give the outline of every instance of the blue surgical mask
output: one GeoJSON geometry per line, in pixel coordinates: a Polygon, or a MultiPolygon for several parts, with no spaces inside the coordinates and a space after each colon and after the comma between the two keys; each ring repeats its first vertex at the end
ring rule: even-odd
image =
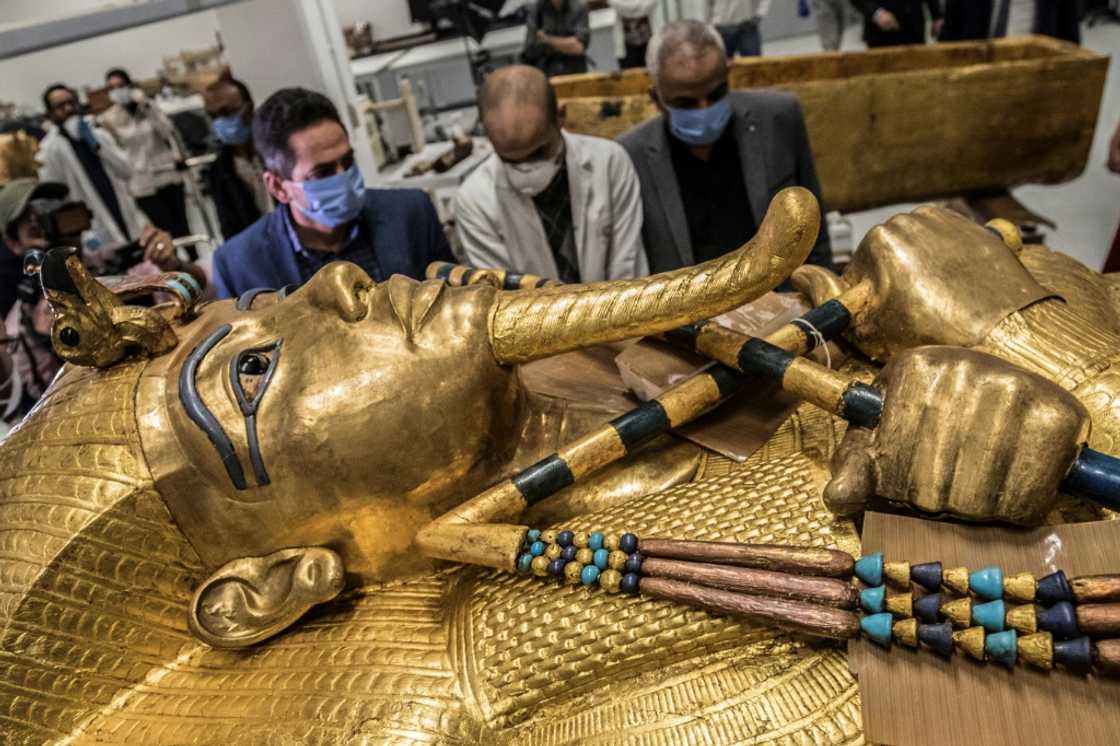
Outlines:
{"type": "Polygon", "coordinates": [[[685,109],[669,108],[669,124],[671,133],[679,140],[689,146],[702,147],[713,145],[723,133],[732,115],[732,110],[728,97],[724,96],[712,105],[701,109],[685,109]]]}
{"type": "Polygon", "coordinates": [[[212,120],[212,130],[219,141],[226,145],[233,146],[239,146],[247,143],[251,136],[251,128],[240,114],[231,116],[216,118],[212,120]]]}
{"type": "Polygon", "coordinates": [[[356,163],[343,172],[326,178],[300,182],[306,200],[307,208],[297,205],[297,209],[314,222],[333,228],[351,221],[358,217],[364,203],[365,187],[363,177],[356,163]]]}

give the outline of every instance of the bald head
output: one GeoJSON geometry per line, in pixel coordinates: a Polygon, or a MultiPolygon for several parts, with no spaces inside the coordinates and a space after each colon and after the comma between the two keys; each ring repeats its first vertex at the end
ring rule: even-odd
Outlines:
{"type": "Polygon", "coordinates": [[[538,158],[537,153],[542,147],[560,140],[560,119],[556,95],[544,74],[536,68],[522,65],[514,65],[498,69],[487,78],[480,91],[478,102],[481,120],[498,156],[510,163],[538,158]]]}

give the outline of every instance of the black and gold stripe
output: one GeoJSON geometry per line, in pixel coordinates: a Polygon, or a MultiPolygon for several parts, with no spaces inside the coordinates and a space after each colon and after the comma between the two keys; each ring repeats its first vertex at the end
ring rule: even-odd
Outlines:
{"type": "Polygon", "coordinates": [[[432,262],[426,270],[426,278],[442,280],[453,286],[464,286],[486,282],[493,282],[504,290],[515,290],[532,289],[560,285],[558,281],[529,274],[516,273],[497,269],[477,269],[449,262],[432,262]]]}

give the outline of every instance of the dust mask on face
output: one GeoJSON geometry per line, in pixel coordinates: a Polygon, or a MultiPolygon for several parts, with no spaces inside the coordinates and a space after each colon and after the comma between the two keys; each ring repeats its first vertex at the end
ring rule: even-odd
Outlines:
{"type": "Polygon", "coordinates": [[[126,87],[119,88],[111,89],[108,94],[111,101],[115,104],[122,106],[125,106],[133,101],[130,89],[126,87]]]}
{"type": "Polygon", "coordinates": [[[560,169],[565,153],[565,149],[562,145],[558,154],[553,158],[545,160],[538,160],[520,163],[514,163],[502,162],[512,188],[520,193],[530,197],[534,197],[540,194],[552,183],[560,169]]]}

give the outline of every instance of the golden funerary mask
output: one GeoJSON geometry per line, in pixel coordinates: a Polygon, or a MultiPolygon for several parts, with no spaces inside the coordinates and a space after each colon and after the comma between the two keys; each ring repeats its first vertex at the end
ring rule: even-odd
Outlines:
{"type": "Polygon", "coordinates": [[[382,581],[432,567],[413,544],[418,530],[447,509],[472,497],[510,471],[510,458],[534,420],[531,404],[511,364],[600,343],[660,332],[726,311],[773,288],[804,260],[818,233],[819,216],[815,200],[804,190],[790,189],[777,196],[756,238],[743,249],[706,264],[644,279],[522,291],[502,291],[487,285],[453,288],[432,280],[420,283],[398,276],[378,285],[352,263],[334,262],[295,292],[249,292],[238,300],[205,304],[194,319],[177,328],[176,348],[146,365],[135,400],[141,441],[158,490],[181,528],[211,570],[238,558],[259,557],[294,547],[321,547],[336,551],[354,582],[382,581]]]}

